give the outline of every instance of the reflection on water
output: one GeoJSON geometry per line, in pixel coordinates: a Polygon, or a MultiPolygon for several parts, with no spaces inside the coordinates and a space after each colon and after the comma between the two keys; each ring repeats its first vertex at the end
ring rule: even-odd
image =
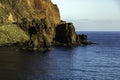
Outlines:
{"type": "Polygon", "coordinates": [[[0,79],[13,80],[21,79],[22,80],[31,80],[29,79],[36,80],[42,80],[47,79],[45,80],[51,79],[51,80],[53,79],[64,78],[65,74],[66,76],[68,71],[69,74],[69,70],[72,65],[73,67],[72,63],[74,62],[70,62],[72,58],[72,56],[74,53],[72,52],[72,48],[70,48],[70,51],[67,47],[66,49],[64,48],[57,48],[53,51],[44,53],[36,52],[27,52],[15,51],[15,48],[2,48],[0,51],[1,51],[0,58],[0,79]],[[62,49],[63,51],[60,50],[62,49]],[[62,76],[64,77],[61,77],[62,76]]]}
{"type": "Polygon", "coordinates": [[[0,48],[0,80],[119,80],[120,78],[120,49],[117,47],[120,47],[117,43],[112,41],[113,40],[115,40],[120,41],[120,36],[119,34],[119,38],[116,39],[115,35],[119,33],[109,34],[111,33],[104,33],[105,35],[102,33],[88,32],[87,34],[90,36],[94,37],[94,39],[90,37],[93,41],[99,42],[99,44],[87,46],[73,47],[75,48],[69,47],[58,47],[53,50],[49,52],[41,53],[43,52],[29,52],[19,51],[12,47],[10,48],[0,48]],[[109,43],[106,42],[108,42],[106,38],[106,36],[110,36],[111,38],[113,35],[113,39],[111,41],[112,42],[111,44],[109,39],[109,43]]]}

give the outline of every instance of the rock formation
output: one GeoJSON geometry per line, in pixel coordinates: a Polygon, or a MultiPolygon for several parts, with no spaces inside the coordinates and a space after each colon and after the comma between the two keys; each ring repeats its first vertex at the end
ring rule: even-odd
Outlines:
{"type": "Polygon", "coordinates": [[[5,23],[7,23],[19,21],[23,18],[28,18],[29,20],[34,19],[32,18],[39,19],[48,18],[49,22],[51,22],[57,24],[60,22],[60,17],[59,10],[56,4],[52,4],[51,0],[0,0],[0,17],[4,18],[5,23]]]}
{"type": "Polygon", "coordinates": [[[59,43],[70,44],[76,44],[76,34],[75,29],[72,23],[65,23],[61,22],[56,28],[56,33],[55,40],[59,42],[59,43]]]}
{"type": "Polygon", "coordinates": [[[22,48],[31,50],[36,50],[49,49],[51,46],[56,45],[67,45],[65,46],[72,45],[76,45],[87,44],[87,36],[85,35],[76,35],[75,29],[72,23],[67,23],[63,21],[60,20],[60,15],[59,10],[57,6],[57,5],[52,3],[51,0],[1,0],[0,3],[0,23],[1,25],[8,24],[15,24],[29,36],[29,40],[24,41],[26,42],[21,43],[21,41],[19,41],[22,48]]]}

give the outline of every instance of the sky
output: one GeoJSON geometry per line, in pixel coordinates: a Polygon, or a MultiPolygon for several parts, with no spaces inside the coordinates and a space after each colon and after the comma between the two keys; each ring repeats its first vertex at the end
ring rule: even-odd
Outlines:
{"type": "Polygon", "coordinates": [[[73,21],[73,22],[76,26],[75,25],[76,30],[87,30],[89,31],[94,30],[99,31],[97,30],[113,31],[111,30],[116,31],[120,31],[120,4],[120,0],[52,0],[53,3],[58,5],[60,11],[61,17],[62,20],[73,21]],[[88,23],[89,23],[89,25],[84,25],[88,23]]]}

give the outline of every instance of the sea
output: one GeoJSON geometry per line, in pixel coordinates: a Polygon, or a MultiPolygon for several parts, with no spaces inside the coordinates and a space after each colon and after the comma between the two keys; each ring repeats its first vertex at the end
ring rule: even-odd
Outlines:
{"type": "Polygon", "coordinates": [[[87,34],[88,36],[88,40],[91,41],[95,42],[97,44],[83,46],[69,47],[55,47],[53,50],[45,52],[33,51],[35,52],[25,51],[21,51],[14,47],[12,47],[0,48],[0,80],[120,80],[120,32],[108,31],[80,31],[76,33],[79,34],[87,34]]]}

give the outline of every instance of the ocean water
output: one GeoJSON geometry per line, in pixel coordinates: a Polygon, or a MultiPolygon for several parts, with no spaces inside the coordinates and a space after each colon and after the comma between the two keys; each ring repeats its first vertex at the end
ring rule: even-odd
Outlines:
{"type": "Polygon", "coordinates": [[[0,80],[120,80],[120,32],[78,32],[76,33],[80,34],[84,33],[88,35],[88,39],[97,43],[98,44],[84,46],[70,47],[57,47],[51,51],[47,52],[31,52],[17,51],[15,47],[7,48],[0,48],[0,80]]]}

